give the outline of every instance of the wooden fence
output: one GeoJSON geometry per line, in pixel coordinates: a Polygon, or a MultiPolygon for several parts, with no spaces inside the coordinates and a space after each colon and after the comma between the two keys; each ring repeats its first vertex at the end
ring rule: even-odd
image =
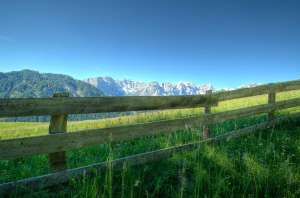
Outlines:
{"type": "MultiPolygon", "coordinates": [[[[114,167],[121,167],[125,162],[131,165],[137,165],[168,157],[175,153],[182,151],[186,151],[200,146],[201,143],[215,141],[225,138],[231,138],[250,133],[258,129],[264,129],[290,118],[286,117],[276,118],[274,113],[277,110],[300,106],[300,98],[276,102],[276,93],[286,91],[300,89],[300,80],[263,85],[252,88],[245,88],[226,92],[208,93],[204,95],[190,96],[136,96],[114,97],[95,97],[73,98],[64,93],[55,94],[53,98],[0,99],[0,117],[32,116],[33,115],[51,115],[49,130],[49,135],[32,137],[2,140],[0,142],[0,160],[9,160],[29,155],[44,154],[48,154],[49,158],[49,164],[54,173],[46,175],[0,184],[0,194],[9,192],[18,188],[39,188],[51,186],[66,182],[72,177],[92,173],[92,169],[102,169],[107,166],[107,162],[98,163],[84,167],[73,169],[67,169],[66,151],[92,145],[133,139],[148,136],[171,133],[178,129],[202,125],[203,126],[203,140],[183,145],[135,155],[115,160],[111,162],[114,167]],[[203,115],[169,120],[165,120],[146,123],[97,129],[91,129],[69,133],[67,133],[67,118],[68,114],[75,114],[132,111],[157,110],[187,108],[192,108],[194,107],[204,107],[205,111],[203,115]],[[255,115],[263,113],[268,113],[268,121],[252,126],[231,132],[215,137],[210,137],[208,125],[242,117],[255,115]],[[268,102],[269,103],[240,109],[216,113],[211,113],[211,107],[217,105],[219,101],[223,101],[233,99],[268,94],[268,102]]],[[[293,116],[299,116],[298,113],[293,116]]]]}

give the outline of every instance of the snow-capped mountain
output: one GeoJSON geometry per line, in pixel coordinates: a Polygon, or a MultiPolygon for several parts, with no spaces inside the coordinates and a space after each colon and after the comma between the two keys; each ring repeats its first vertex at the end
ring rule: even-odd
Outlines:
{"type": "Polygon", "coordinates": [[[146,83],[148,82],[144,82],[129,80],[115,80],[110,77],[100,77],[96,78],[91,78],[84,80],[86,82],[94,86],[103,92],[107,96],[122,96],[126,95],[141,96],[156,96],[179,95],[191,95],[204,94],[208,90],[212,90],[213,88],[211,84],[197,85],[187,82],[178,82],[177,84],[167,83],[169,82],[164,83],[152,82],[146,83]]]}

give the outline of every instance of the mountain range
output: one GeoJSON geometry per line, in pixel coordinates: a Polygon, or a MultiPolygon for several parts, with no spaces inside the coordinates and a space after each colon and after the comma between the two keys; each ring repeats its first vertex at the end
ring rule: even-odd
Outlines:
{"type": "MultiPolygon", "coordinates": [[[[47,73],[40,73],[36,71],[28,70],[23,70],[19,71],[15,71],[4,73],[0,72],[0,98],[27,98],[31,97],[35,98],[44,97],[51,97],[54,93],[61,92],[69,92],[71,96],[75,97],[94,96],[124,96],[131,95],[140,96],[145,95],[145,96],[186,95],[204,94],[208,90],[212,90],[213,88],[211,84],[197,85],[187,82],[179,82],[175,84],[170,83],[146,82],[127,80],[115,80],[110,77],[105,77],[91,78],[81,81],[66,75],[47,73]]],[[[104,117],[113,117],[118,116],[118,113],[107,113],[105,114],[70,115],[68,119],[73,120],[96,119],[104,117]]],[[[32,116],[30,117],[6,118],[1,118],[0,120],[5,121],[49,121],[49,116],[32,116]]],[[[250,86],[256,86],[254,84],[250,86]]],[[[249,85],[243,85],[246,87],[249,85]]]]}
{"type": "MultiPolygon", "coordinates": [[[[22,70],[20,71],[15,71],[4,73],[0,72],[0,98],[17,98],[40,97],[50,97],[57,92],[69,92],[71,96],[75,97],[94,96],[158,96],[181,95],[190,95],[205,94],[206,91],[215,89],[211,84],[196,85],[189,82],[183,82],[173,83],[165,82],[161,83],[155,82],[147,82],[128,80],[117,80],[110,77],[102,77],[90,78],[83,80],[77,80],[67,75],[47,73],[41,73],[31,70],[22,70]]],[[[261,84],[254,83],[242,85],[238,88],[254,87],[261,84]]],[[[225,90],[233,90],[232,88],[230,89],[222,89],[225,90]]]]}
{"type": "Polygon", "coordinates": [[[75,97],[92,96],[100,96],[104,95],[109,96],[155,96],[178,95],[190,95],[203,94],[208,90],[214,89],[210,84],[198,85],[187,82],[178,82],[177,84],[152,82],[144,82],[129,80],[115,80],[110,77],[105,77],[91,78],[81,81],[66,75],[47,73],[40,73],[36,71],[28,70],[22,70],[20,71],[15,71],[4,73],[0,73],[0,98],[17,98],[40,97],[50,97],[57,92],[69,92],[71,96],[75,97]]]}
{"type": "Polygon", "coordinates": [[[189,82],[179,82],[175,84],[170,83],[166,82],[167,83],[149,82],[145,82],[129,80],[116,80],[110,77],[98,77],[96,78],[91,78],[84,80],[86,82],[94,86],[103,92],[107,96],[157,96],[180,95],[191,95],[204,94],[207,90],[211,90],[213,89],[212,85],[208,84],[200,85],[195,85],[189,82]]]}
{"type": "Polygon", "coordinates": [[[28,70],[22,70],[20,71],[16,71],[4,73],[0,73],[0,98],[17,98],[40,97],[51,97],[54,93],[59,92],[69,92],[71,96],[77,97],[88,96],[101,96],[104,94],[100,90],[89,84],[66,75],[58,74],[44,73],[40,73],[36,71],[28,70]]]}

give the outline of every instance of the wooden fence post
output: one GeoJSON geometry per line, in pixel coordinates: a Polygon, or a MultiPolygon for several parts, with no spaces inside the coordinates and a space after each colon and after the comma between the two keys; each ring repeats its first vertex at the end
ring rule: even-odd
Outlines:
{"type": "MultiPolygon", "coordinates": [[[[203,127],[203,131],[202,135],[203,139],[208,139],[210,136],[209,131],[210,133],[209,128],[209,126],[204,123],[203,127]]],[[[211,112],[211,107],[210,105],[206,105],[204,108],[204,115],[210,114],[211,112]]],[[[212,94],[212,90],[207,90],[206,93],[206,95],[211,94],[212,94]]]]}
{"type": "MultiPolygon", "coordinates": [[[[276,101],[276,92],[273,92],[273,91],[269,93],[268,96],[268,104],[274,104],[276,101]]],[[[275,116],[275,110],[273,110],[269,112],[268,115],[268,119],[269,121],[274,120],[275,116]]]]}
{"type": "MultiPolygon", "coordinates": [[[[59,133],[63,133],[67,132],[67,119],[68,115],[60,114],[62,115],[51,115],[50,123],[49,128],[49,135],[59,133]]],[[[63,152],[59,152],[51,153],[48,155],[49,159],[49,163],[51,170],[55,172],[60,171],[67,169],[67,166],[66,155],[64,151],[63,152]]],[[[55,97],[69,97],[69,93],[56,93],[52,96],[55,97]]]]}

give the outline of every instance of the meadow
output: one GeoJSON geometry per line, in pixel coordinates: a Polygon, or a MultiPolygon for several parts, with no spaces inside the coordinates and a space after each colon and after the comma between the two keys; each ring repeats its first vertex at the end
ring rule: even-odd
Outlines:
{"type": "MultiPolygon", "coordinates": [[[[267,130],[261,130],[256,133],[236,139],[215,144],[205,144],[191,152],[182,153],[161,161],[135,167],[130,167],[124,164],[122,170],[114,170],[110,165],[105,171],[95,172],[93,177],[84,176],[80,179],[72,180],[69,185],[61,186],[56,189],[50,189],[38,191],[32,191],[28,189],[17,191],[11,197],[23,196],[28,197],[219,197],[223,196],[230,197],[300,197],[300,191],[300,127],[300,119],[294,119],[267,130]]],[[[107,161],[134,154],[182,144],[201,139],[202,127],[199,123],[199,127],[175,131],[172,134],[140,138],[135,140],[92,146],[67,152],[69,169],[91,164],[96,162],[107,161]]],[[[68,122],[68,132],[93,128],[100,128],[137,123],[143,123],[158,120],[177,118],[203,114],[203,108],[195,108],[193,109],[169,110],[138,113],[134,115],[106,119],[68,122]]],[[[11,160],[0,160],[0,183],[49,173],[48,160],[46,155],[38,155],[11,160]]],[[[33,122],[0,122],[0,138],[4,139],[43,135],[47,134],[49,123],[33,122]]],[[[212,136],[222,134],[235,129],[243,127],[266,120],[266,115],[262,115],[229,121],[211,126],[212,136]]],[[[212,108],[212,112],[218,112],[267,103],[267,95],[258,96],[221,102],[218,106],[212,108]]],[[[277,101],[300,97],[300,91],[291,91],[277,94],[277,101]]],[[[293,108],[276,113],[283,115],[298,112],[300,108],[293,108]]]]}

